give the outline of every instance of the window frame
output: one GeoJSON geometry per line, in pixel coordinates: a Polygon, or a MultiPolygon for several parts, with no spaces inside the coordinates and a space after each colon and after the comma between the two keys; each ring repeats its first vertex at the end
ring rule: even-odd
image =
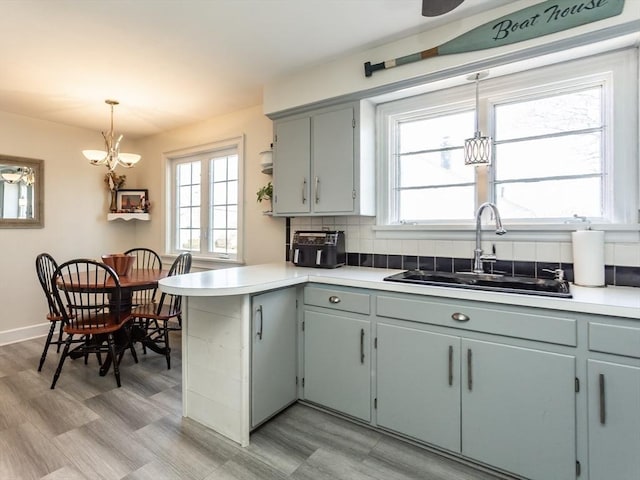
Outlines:
{"type": "Polygon", "coordinates": [[[177,220],[179,216],[177,198],[177,165],[197,161],[201,161],[200,224],[200,252],[190,251],[196,260],[238,264],[244,263],[244,135],[230,138],[195,147],[167,153],[165,155],[167,176],[166,181],[168,195],[166,209],[165,250],[169,256],[174,256],[188,250],[181,249],[177,247],[178,231],[177,220]],[[218,155],[223,156],[232,150],[238,156],[237,165],[238,200],[237,207],[237,252],[235,256],[231,255],[211,252],[209,250],[212,210],[210,190],[212,181],[210,166],[211,160],[218,155]]]}
{"type": "MultiPolygon", "coordinates": [[[[494,128],[493,105],[508,96],[513,100],[517,92],[552,91],[563,85],[585,84],[602,75],[596,72],[611,72],[609,85],[613,85],[614,95],[605,87],[606,126],[609,130],[608,140],[604,146],[605,156],[604,174],[608,207],[609,221],[593,220],[611,229],[637,229],[638,217],[638,143],[628,139],[637,138],[638,126],[638,47],[632,47],[617,51],[598,54],[566,62],[535,67],[531,69],[505,73],[482,81],[480,87],[481,114],[479,118],[480,128],[483,132],[492,132],[494,128]],[[615,191],[626,193],[615,196],[615,191]],[[628,109],[629,101],[634,107],[628,109]],[[614,150],[617,157],[613,161],[614,150]]],[[[460,230],[467,230],[473,227],[474,220],[452,222],[438,221],[407,225],[394,223],[392,197],[393,162],[390,161],[393,141],[389,124],[395,118],[406,117],[420,110],[436,111],[444,106],[450,108],[475,108],[473,88],[464,76],[444,88],[419,95],[399,99],[397,92],[389,102],[384,103],[384,97],[379,97],[376,115],[378,158],[378,202],[377,231],[460,230]]],[[[491,167],[475,167],[476,187],[476,203],[473,210],[482,202],[493,200],[494,179],[491,167]]],[[[512,222],[513,227],[523,230],[575,230],[575,224],[547,221],[542,222],[526,221],[512,222]]]]}

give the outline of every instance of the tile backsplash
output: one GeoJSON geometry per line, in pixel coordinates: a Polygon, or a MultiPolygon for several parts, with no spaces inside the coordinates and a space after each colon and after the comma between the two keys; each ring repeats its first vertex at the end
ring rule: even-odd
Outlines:
{"type": "MultiPolygon", "coordinates": [[[[373,229],[375,218],[371,217],[348,216],[344,217],[295,217],[287,220],[287,244],[285,248],[289,258],[291,236],[295,230],[314,229],[345,230],[348,265],[398,269],[413,269],[451,271],[470,270],[475,242],[466,240],[376,239],[373,229]]],[[[491,249],[494,244],[498,261],[490,266],[492,271],[515,275],[545,277],[553,277],[543,269],[564,268],[568,280],[573,282],[573,263],[571,242],[521,242],[509,241],[503,237],[491,238],[486,233],[483,239],[483,249],[491,249]]],[[[609,285],[640,287],[640,242],[627,243],[605,243],[605,283],[609,285]]]]}

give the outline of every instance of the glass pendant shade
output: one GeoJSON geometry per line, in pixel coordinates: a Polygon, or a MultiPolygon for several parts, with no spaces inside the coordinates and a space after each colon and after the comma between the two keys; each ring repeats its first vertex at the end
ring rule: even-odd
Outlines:
{"type": "Polygon", "coordinates": [[[7,169],[0,172],[0,177],[6,182],[11,184],[15,184],[21,180],[23,176],[23,172],[20,170],[11,170],[7,169]]]}

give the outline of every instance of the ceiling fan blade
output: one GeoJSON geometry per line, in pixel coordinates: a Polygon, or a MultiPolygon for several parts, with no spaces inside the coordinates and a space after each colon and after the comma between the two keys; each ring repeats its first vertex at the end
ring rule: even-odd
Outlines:
{"type": "Polygon", "coordinates": [[[460,5],[465,0],[422,0],[422,16],[433,17],[438,16],[448,12],[454,9],[460,5]]]}

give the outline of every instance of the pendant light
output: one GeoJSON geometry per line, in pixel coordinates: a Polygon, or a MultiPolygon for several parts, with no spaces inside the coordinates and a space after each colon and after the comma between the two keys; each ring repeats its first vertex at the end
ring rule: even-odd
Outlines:
{"type": "Polygon", "coordinates": [[[467,77],[467,80],[475,81],[476,92],[475,93],[475,133],[474,137],[465,140],[464,155],[465,165],[471,165],[475,166],[482,165],[490,165],[492,153],[492,137],[483,136],[479,128],[479,80],[488,76],[488,71],[483,71],[467,77]]]}
{"type": "Polygon", "coordinates": [[[128,168],[132,167],[140,160],[141,156],[137,154],[127,153],[121,153],[119,150],[120,143],[123,137],[122,133],[116,140],[113,125],[113,114],[114,106],[119,104],[119,101],[106,99],[105,103],[110,105],[111,115],[110,131],[108,133],[102,132],[103,137],[105,141],[105,145],[106,151],[100,150],[83,150],[82,153],[89,161],[93,166],[105,165],[111,173],[119,165],[128,168]]]}

